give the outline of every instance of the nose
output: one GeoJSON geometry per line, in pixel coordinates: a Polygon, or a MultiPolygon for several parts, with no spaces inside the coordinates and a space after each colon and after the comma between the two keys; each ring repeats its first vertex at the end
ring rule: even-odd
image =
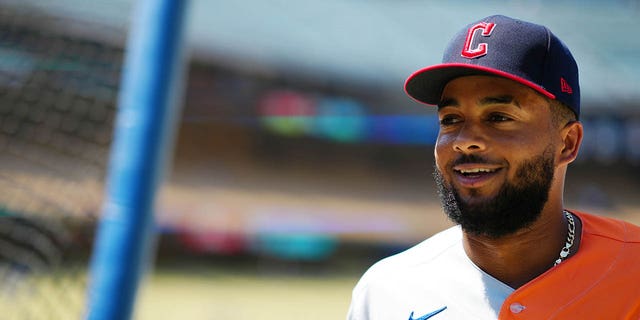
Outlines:
{"type": "Polygon", "coordinates": [[[472,153],[484,151],[486,148],[486,141],[483,136],[478,125],[471,123],[465,123],[465,125],[460,128],[454,140],[453,145],[454,151],[458,152],[467,153],[472,153]]]}

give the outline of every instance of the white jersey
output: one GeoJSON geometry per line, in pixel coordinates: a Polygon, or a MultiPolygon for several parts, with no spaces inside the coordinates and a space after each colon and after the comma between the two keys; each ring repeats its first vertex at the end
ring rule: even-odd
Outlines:
{"type": "Polygon", "coordinates": [[[481,270],[468,258],[462,246],[462,233],[460,227],[456,226],[439,233],[406,251],[379,261],[364,274],[354,289],[348,316],[348,320],[380,320],[471,319],[497,319],[503,302],[515,290],[481,270]]]}

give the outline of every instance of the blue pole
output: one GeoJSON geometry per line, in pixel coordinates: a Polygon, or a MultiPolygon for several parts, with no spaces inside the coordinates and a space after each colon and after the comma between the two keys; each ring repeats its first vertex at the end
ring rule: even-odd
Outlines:
{"type": "Polygon", "coordinates": [[[182,36],[187,0],[140,0],[136,4],[129,35],[123,70],[121,88],[118,104],[119,109],[115,124],[114,140],[111,151],[105,196],[100,223],[98,227],[91,264],[86,318],[92,320],[118,320],[131,318],[139,281],[149,258],[154,226],[153,211],[153,202],[164,168],[168,151],[172,149],[173,135],[176,120],[181,78],[184,66],[182,59],[182,36]]]}

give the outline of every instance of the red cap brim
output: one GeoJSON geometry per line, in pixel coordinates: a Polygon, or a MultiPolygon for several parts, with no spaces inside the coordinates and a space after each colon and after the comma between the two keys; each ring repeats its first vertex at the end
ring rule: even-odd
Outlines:
{"type": "Polygon", "coordinates": [[[537,84],[521,77],[502,71],[482,66],[460,63],[444,63],[423,68],[415,72],[407,78],[404,85],[404,89],[407,94],[418,102],[433,105],[439,104],[442,92],[449,81],[462,76],[481,75],[498,76],[512,80],[531,88],[543,95],[551,99],[555,99],[555,95],[549,92],[537,84]]]}

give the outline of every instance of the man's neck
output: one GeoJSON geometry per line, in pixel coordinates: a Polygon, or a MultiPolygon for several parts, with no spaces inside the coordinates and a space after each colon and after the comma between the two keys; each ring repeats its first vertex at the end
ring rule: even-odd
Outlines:
{"type": "MultiPolygon", "coordinates": [[[[463,244],[467,255],[482,270],[511,287],[516,289],[537,277],[552,267],[566,241],[567,235],[567,222],[565,216],[558,213],[546,215],[543,214],[532,226],[510,235],[499,238],[494,238],[464,233],[463,244]]],[[[580,230],[576,227],[576,234],[579,235],[580,230]]]]}

